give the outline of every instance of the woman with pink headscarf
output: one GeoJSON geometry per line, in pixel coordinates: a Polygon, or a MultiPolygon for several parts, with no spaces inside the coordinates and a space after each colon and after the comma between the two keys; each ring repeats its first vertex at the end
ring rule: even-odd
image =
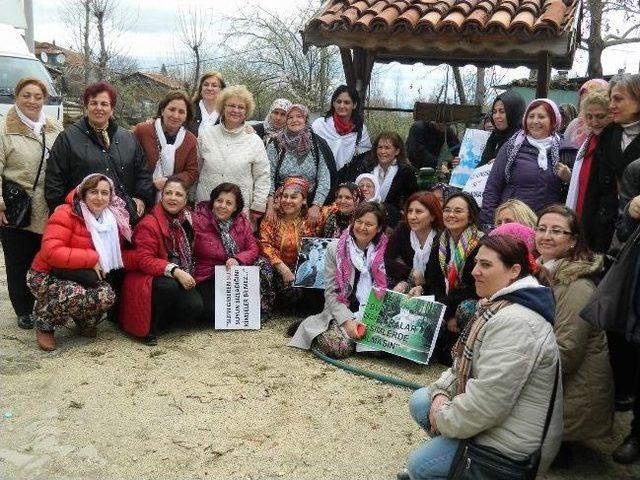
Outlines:
{"type": "Polygon", "coordinates": [[[481,225],[489,225],[493,222],[495,208],[507,199],[515,198],[525,202],[535,213],[550,204],[561,202],[562,185],[570,180],[571,170],[561,162],[561,138],[557,131],[561,123],[561,117],[557,105],[549,99],[536,99],[530,103],[525,112],[523,120],[523,128],[500,148],[484,190],[480,221],[481,225]]]}

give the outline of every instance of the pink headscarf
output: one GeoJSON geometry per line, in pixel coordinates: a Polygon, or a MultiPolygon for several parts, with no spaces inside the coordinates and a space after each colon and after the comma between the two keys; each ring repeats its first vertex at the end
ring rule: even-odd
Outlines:
{"type": "Polygon", "coordinates": [[[80,200],[79,192],[82,186],[90,179],[95,176],[99,176],[110,184],[111,196],[110,202],[107,207],[115,217],[119,232],[126,240],[130,242],[132,237],[132,230],[130,224],[130,218],[125,203],[115,192],[115,187],[112,179],[105,175],[100,173],[94,173],[86,176],[76,188],[76,198],[80,200]]]}
{"type": "Polygon", "coordinates": [[[506,223],[496,228],[489,233],[489,236],[504,235],[510,235],[520,240],[525,243],[530,253],[535,251],[535,230],[530,227],[515,222],[513,223],[506,223]]]}
{"type": "Polygon", "coordinates": [[[527,134],[526,120],[528,115],[530,111],[544,104],[548,113],[554,113],[551,117],[551,134],[554,134],[560,128],[562,121],[561,115],[558,107],[555,102],[549,99],[545,98],[539,98],[534,100],[528,105],[526,109],[522,121],[522,125],[523,129],[527,134]]]}

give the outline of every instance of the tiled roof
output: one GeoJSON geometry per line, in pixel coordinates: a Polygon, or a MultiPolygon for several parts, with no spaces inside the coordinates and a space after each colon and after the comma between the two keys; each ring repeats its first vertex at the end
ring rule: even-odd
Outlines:
{"type": "Polygon", "coordinates": [[[325,6],[308,24],[307,29],[354,31],[373,33],[409,32],[414,33],[439,32],[464,33],[493,33],[504,34],[545,35],[556,36],[570,29],[579,10],[579,0],[330,0],[325,6]]]}

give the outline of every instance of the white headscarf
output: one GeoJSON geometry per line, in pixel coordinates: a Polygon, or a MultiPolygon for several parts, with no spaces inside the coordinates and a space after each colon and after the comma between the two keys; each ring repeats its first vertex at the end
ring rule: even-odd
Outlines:
{"type": "Polygon", "coordinates": [[[17,105],[14,105],[14,107],[18,116],[23,123],[33,131],[35,135],[39,136],[46,122],[46,119],[42,108],[40,111],[38,120],[34,122],[34,121],[30,119],[19,109],[17,105]]]}
{"type": "MultiPolygon", "coordinates": [[[[153,179],[172,176],[175,169],[175,154],[182,144],[186,135],[186,130],[183,125],[180,128],[173,144],[168,144],[162,126],[161,118],[157,118],[154,123],[155,130],[160,146],[160,154],[153,173],[153,179]]],[[[160,193],[158,191],[157,198],[158,202],[160,198],[160,193]]]]}
{"type": "Polygon", "coordinates": [[[202,99],[199,102],[199,106],[201,114],[201,121],[199,125],[198,131],[198,135],[201,135],[204,130],[209,127],[215,125],[219,117],[219,113],[215,109],[209,114],[202,99]]]}
{"type": "Polygon", "coordinates": [[[380,186],[377,178],[373,174],[367,173],[363,173],[356,178],[355,182],[359,187],[359,182],[363,179],[367,179],[371,181],[374,185],[375,190],[374,195],[371,199],[364,199],[364,201],[377,202],[381,202],[380,193],[380,186]]]}

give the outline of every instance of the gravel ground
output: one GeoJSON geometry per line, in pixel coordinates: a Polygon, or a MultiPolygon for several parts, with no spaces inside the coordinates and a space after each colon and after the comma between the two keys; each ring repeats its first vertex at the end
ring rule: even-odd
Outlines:
{"type": "MultiPolygon", "coordinates": [[[[36,345],[33,331],[18,330],[6,291],[4,260],[0,259],[0,468],[0,478],[59,479],[158,479],[189,478],[394,479],[410,451],[427,438],[410,419],[406,407],[411,391],[350,374],[326,364],[309,353],[286,347],[284,332],[291,318],[276,318],[258,332],[217,332],[203,327],[185,328],[160,337],[158,347],[148,348],[109,325],[100,325],[98,338],[93,341],[75,336],[71,329],[57,332],[59,349],[52,353],[41,352],[36,345]]],[[[628,430],[629,413],[616,416],[616,438],[583,446],[577,452],[576,465],[572,470],[551,472],[546,479],[640,479],[640,466],[622,467],[609,460],[611,451],[628,430]]],[[[425,367],[390,357],[362,356],[348,362],[426,385],[442,371],[438,365],[425,367]]]]}

